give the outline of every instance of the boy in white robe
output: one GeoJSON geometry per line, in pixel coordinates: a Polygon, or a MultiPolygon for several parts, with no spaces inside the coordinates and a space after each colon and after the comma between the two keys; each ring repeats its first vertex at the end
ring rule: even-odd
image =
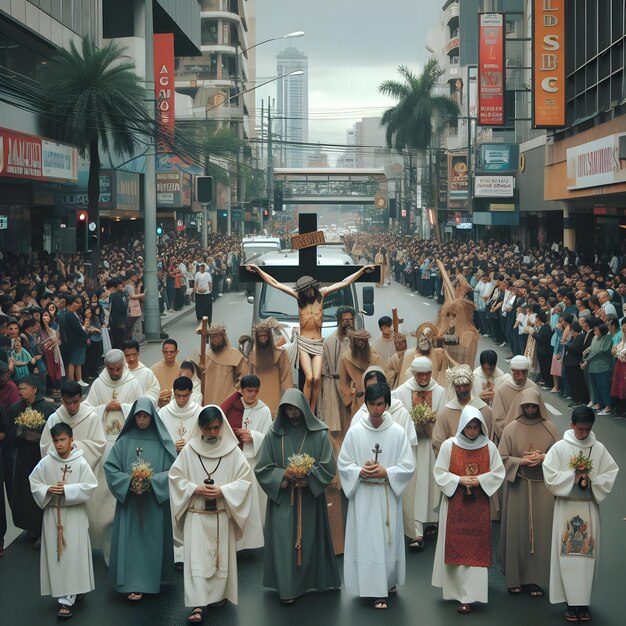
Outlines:
{"type": "Polygon", "coordinates": [[[201,381],[198,375],[197,367],[193,361],[183,361],[180,366],[179,372],[179,376],[184,376],[190,379],[192,383],[192,390],[191,399],[196,403],[201,406],[203,405],[203,398],[201,381]]]}
{"type": "Polygon", "coordinates": [[[433,568],[432,585],[443,589],[443,599],[453,599],[459,602],[457,611],[461,613],[472,612],[472,602],[488,602],[488,569],[491,565],[491,517],[489,497],[495,493],[505,479],[505,469],[496,446],[488,438],[488,430],[483,416],[477,407],[467,405],[462,411],[456,436],[445,440],[442,445],[434,467],[434,477],[442,493],[439,520],[439,530],[433,568]],[[473,537],[470,544],[468,536],[473,537]]]}
{"type": "Polygon", "coordinates": [[[39,507],[44,510],[40,564],[41,596],[50,595],[58,599],[57,617],[68,618],[73,615],[75,603],[95,588],[91,550],[85,504],[97,488],[97,481],[88,463],[83,457],[83,451],[73,446],[72,428],[64,423],[58,423],[51,430],[53,446],[35,468],[29,478],[33,497],[39,507]]]}
{"type": "Polygon", "coordinates": [[[198,423],[201,435],[191,440],[181,451],[169,472],[170,500],[175,544],[184,544],[184,583],[185,605],[194,609],[188,619],[189,623],[202,622],[206,605],[221,606],[228,600],[236,605],[238,599],[236,542],[243,534],[250,512],[252,500],[250,467],[238,446],[238,441],[220,408],[210,404],[199,414],[198,423]]]}
{"type": "Polygon", "coordinates": [[[122,349],[126,363],[130,372],[138,381],[142,390],[142,395],[150,398],[157,407],[160,396],[160,384],[153,371],[141,362],[139,358],[140,344],[136,340],[130,339],[122,342],[122,349]]]}
{"type": "Polygon", "coordinates": [[[565,620],[572,622],[592,620],[589,607],[596,562],[598,558],[601,534],[599,505],[612,490],[619,468],[603,444],[598,441],[592,431],[595,415],[594,411],[585,405],[573,409],[571,421],[572,429],[565,432],[562,440],[554,444],[547,453],[543,463],[544,482],[556,499],[553,520],[549,597],[551,604],[566,602],[565,620]],[[589,470],[572,468],[574,457],[579,457],[592,466],[589,470]]]}
{"type": "Polygon", "coordinates": [[[342,488],[349,501],[344,552],[344,582],[348,593],[373,599],[375,609],[386,609],[389,592],[394,593],[397,585],[405,583],[405,553],[402,510],[402,494],[415,470],[414,457],[404,430],[394,421],[386,410],[390,403],[390,391],[388,385],[377,383],[366,388],[365,400],[368,410],[368,417],[360,420],[349,429],[344,440],[338,460],[338,467],[342,488]]]}

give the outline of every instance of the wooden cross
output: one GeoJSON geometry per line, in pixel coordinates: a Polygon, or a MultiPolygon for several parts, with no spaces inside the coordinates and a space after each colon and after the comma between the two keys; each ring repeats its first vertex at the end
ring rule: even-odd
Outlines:
{"type": "Polygon", "coordinates": [[[249,418],[247,416],[243,423],[243,425],[244,429],[249,430],[249,426],[250,426],[252,422],[249,418]]]}
{"type": "Polygon", "coordinates": [[[381,455],[383,451],[379,444],[380,443],[376,443],[372,451],[375,455],[374,463],[378,463],[378,457],[380,453],[381,455]]]}
{"type": "Polygon", "coordinates": [[[67,464],[66,463],[62,471],[62,481],[65,481],[67,472],[68,473],[72,473],[71,466],[70,466],[67,464]]]}
{"type": "MultiPolygon", "coordinates": [[[[299,250],[299,262],[297,266],[263,266],[263,270],[281,283],[294,283],[301,277],[305,275],[311,276],[321,283],[334,283],[343,280],[358,270],[362,266],[354,265],[318,265],[317,260],[317,245],[299,250]]],[[[314,233],[317,229],[317,213],[299,213],[299,234],[314,233]]],[[[239,273],[239,282],[262,282],[261,277],[255,272],[248,271],[244,266],[240,266],[239,273]]],[[[365,274],[358,278],[356,282],[363,282],[376,283],[380,281],[380,268],[378,265],[372,272],[365,274]]]]}
{"type": "Polygon", "coordinates": [[[396,335],[399,331],[399,325],[404,322],[404,318],[399,318],[397,308],[393,308],[392,311],[392,317],[393,331],[396,335]]]}

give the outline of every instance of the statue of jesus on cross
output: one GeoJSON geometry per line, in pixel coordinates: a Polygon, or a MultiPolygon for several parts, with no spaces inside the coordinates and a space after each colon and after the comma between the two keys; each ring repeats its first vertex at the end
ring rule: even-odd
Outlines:
{"type": "Polygon", "coordinates": [[[310,276],[303,276],[296,281],[294,289],[277,280],[256,265],[250,264],[245,266],[249,271],[257,273],[261,279],[269,285],[295,298],[298,304],[300,329],[297,335],[299,362],[305,377],[305,382],[303,393],[314,413],[320,390],[322,369],[323,349],[322,327],[323,321],[323,304],[325,296],[338,291],[350,285],[364,274],[374,271],[375,265],[364,266],[341,281],[325,287],[320,288],[317,280],[310,276]]]}

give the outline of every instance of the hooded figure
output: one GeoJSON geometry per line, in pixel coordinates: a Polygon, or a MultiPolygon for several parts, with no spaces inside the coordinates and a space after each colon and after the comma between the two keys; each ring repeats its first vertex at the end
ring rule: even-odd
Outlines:
{"type": "Polygon", "coordinates": [[[462,411],[456,436],[443,442],[434,467],[435,479],[442,493],[439,517],[439,530],[435,555],[432,582],[433,586],[442,588],[444,599],[454,599],[459,602],[458,611],[462,613],[471,612],[473,602],[488,602],[488,568],[492,565],[491,544],[491,519],[489,497],[498,490],[505,477],[505,470],[496,446],[488,439],[488,430],[483,416],[477,407],[468,405],[462,411]]]}
{"type": "Polygon", "coordinates": [[[282,602],[292,602],[297,597],[312,589],[322,590],[340,587],[341,583],[335,560],[329,524],[325,489],[335,476],[336,462],[325,424],[314,416],[302,392],[296,389],[289,389],[284,393],[275,419],[266,435],[258,455],[255,471],[258,481],[268,498],[265,529],[264,586],[278,590],[282,602]],[[313,467],[305,480],[295,482],[287,471],[292,455],[307,454],[314,459],[313,467]],[[301,544],[300,550],[295,547],[297,542],[301,544]]]}
{"type": "Polygon", "coordinates": [[[540,392],[533,387],[521,392],[518,417],[505,427],[498,447],[506,472],[506,479],[503,486],[501,533],[501,567],[506,579],[510,593],[519,593],[524,585],[529,585],[528,591],[536,597],[544,594],[538,585],[547,585],[549,581],[550,563],[550,551],[554,498],[544,483],[542,463],[549,449],[562,437],[542,405],[540,392]]]}
{"type": "Polygon", "coordinates": [[[117,501],[113,526],[109,571],[111,583],[116,591],[129,594],[130,600],[140,600],[142,593],[159,593],[161,582],[172,582],[174,572],[173,547],[168,485],[168,472],[176,456],[175,446],[158,414],[150,397],[142,397],[134,403],[123,427],[104,464],[104,471],[109,489],[117,501]],[[139,494],[133,484],[133,465],[142,461],[149,463],[154,474],[145,492],[139,494]],[[135,417],[144,412],[147,416],[135,417]]]}
{"type": "Polygon", "coordinates": [[[251,470],[240,448],[239,443],[221,409],[214,405],[208,405],[198,416],[201,434],[206,425],[221,421],[220,431],[213,441],[202,434],[190,440],[182,449],[170,470],[170,502],[174,531],[174,542],[176,546],[184,545],[184,577],[185,605],[189,607],[202,607],[227,600],[235,604],[238,600],[236,543],[242,536],[251,511],[252,497],[251,470]],[[219,487],[221,495],[211,501],[195,492],[204,485],[219,487]]]}

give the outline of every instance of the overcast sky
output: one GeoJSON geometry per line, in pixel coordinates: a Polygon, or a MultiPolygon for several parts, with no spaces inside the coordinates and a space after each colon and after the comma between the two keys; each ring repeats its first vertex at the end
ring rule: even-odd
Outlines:
{"type": "MultiPolygon", "coordinates": [[[[405,64],[418,73],[428,57],[425,45],[426,32],[437,24],[443,0],[256,0],[256,42],[295,31],[305,31],[305,37],[268,43],[257,47],[257,76],[261,79],[276,75],[276,54],[291,45],[308,55],[309,105],[310,114],[309,131],[310,140],[325,143],[345,143],[345,130],[362,117],[381,114],[382,109],[394,103],[378,94],[378,85],[384,80],[398,78],[397,67],[405,64]]],[[[258,117],[260,113],[260,98],[276,94],[275,84],[257,90],[258,117]]]]}

